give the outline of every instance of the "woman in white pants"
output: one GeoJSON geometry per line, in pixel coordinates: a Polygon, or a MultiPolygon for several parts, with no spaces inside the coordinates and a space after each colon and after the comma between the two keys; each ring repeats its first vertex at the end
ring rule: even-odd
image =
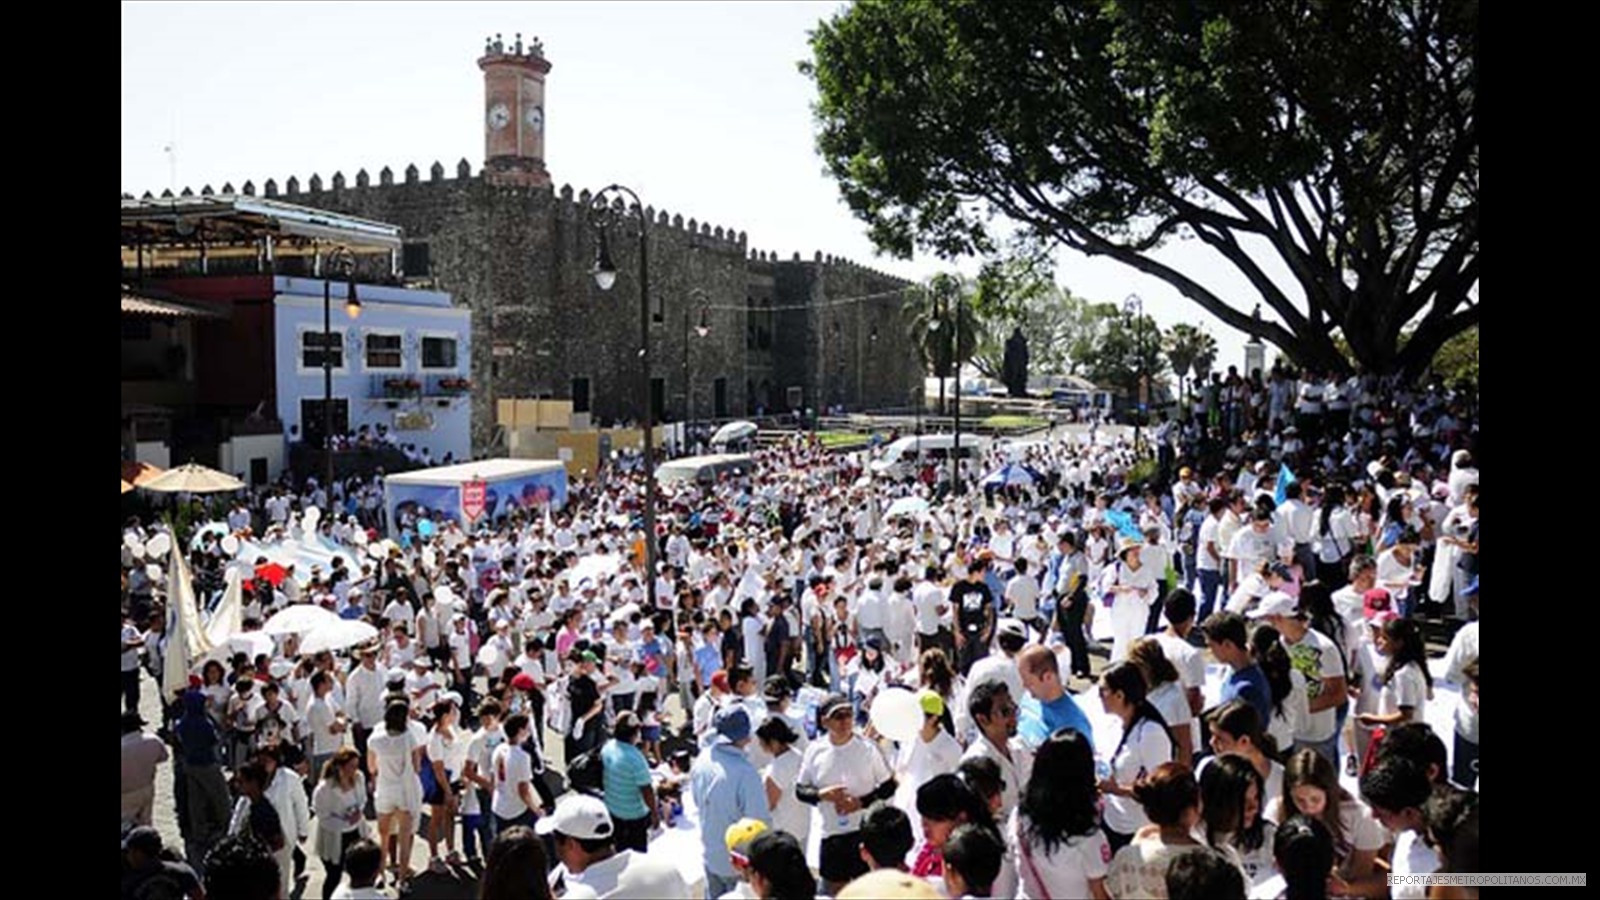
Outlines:
{"type": "Polygon", "coordinates": [[[1140,544],[1130,539],[1124,539],[1119,543],[1118,561],[1106,568],[1100,581],[1102,602],[1108,606],[1113,634],[1112,662],[1127,659],[1132,641],[1144,634],[1150,610],[1156,594],[1156,574],[1152,568],[1141,563],[1140,544]]]}

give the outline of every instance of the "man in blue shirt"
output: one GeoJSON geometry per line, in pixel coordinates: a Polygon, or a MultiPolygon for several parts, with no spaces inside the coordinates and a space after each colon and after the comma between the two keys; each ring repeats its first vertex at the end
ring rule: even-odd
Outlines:
{"type": "Polygon", "coordinates": [[[602,748],[604,802],[614,824],[615,843],[620,848],[646,852],[649,832],[659,821],[649,764],[637,745],[641,732],[638,718],[633,711],[624,711],[618,715],[613,728],[613,737],[602,748]]]}
{"type": "Polygon", "coordinates": [[[713,723],[717,737],[698,757],[691,770],[691,793],[699,812],[708,897],[719,897],[737,887],[739,880],[723,838],[729,826],[745,818],[756,819],[770,826],[771,822],[766,793],[759,774],[743,752],[751,739],[750,717],[742,707],[732,706],[718,712],[713,723]]]}
{"type": "Polygon", "coordinates": [[[1219,662],[1229,667],[1229,674],[1222,685],[1220,700],[1224,703],[1233,699],[1241,699],[1251,704],[1256,709],[1263,723],[1272,721],[1270,692],[1264,673],[1255,663],[1248,648],[1245,619],[1236,613],[1218,612],[1208,617],[1202,625],[1208,648],[1219,662]]]}
{"type": "Polygon", "coordinates": [[[1030,748],[1037,748],[1061,727],[1071,727],[1085,736],[1093,745],[1093,731],[1089,720],[1061,683],[1058,658],[1050,648],[1035,644],[1027,647],[1017,656],[1017,666],[1027,696],[1020,704],[1018,734],[1030,748]]]}

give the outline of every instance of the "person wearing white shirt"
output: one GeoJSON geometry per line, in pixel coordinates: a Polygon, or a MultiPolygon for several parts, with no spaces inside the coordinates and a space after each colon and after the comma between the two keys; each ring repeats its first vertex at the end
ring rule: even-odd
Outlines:
{"type": "Polygon", "coordinates": [[[939,647],[953,660],[953,635],[949,626],[950,606],[945,602],[946,592],[938,583],[943,575],[938,565],[930,565],[925,570],[923,579],[916,584],[912,591],[911,600],[914,612],[917,648],[918,655],[933,647],[939,647]]]}
{"type": "Polygon", "coordinates": [[[1440,869],[1440,858],[1425,840],[1426,825],[1422,808],[1428,801],[1433,789],[1427,775],[1414,761],[1393,754],[1382,759],[1360,779],[1360,792],[1376,821],[1395,836],[1389,870],[1395,877],[1391,895],[1396,900],[1420,900],[1427,895],[1426,887],[1415,879],[1398,877],[1428,875],[1440,869]]]}
{"type": "Polygon", "coordinates": [[[308,797],[304,781],[296,771],[282,764],[282,753],[277,747],[272,747],[259,750],[258,758],[268,776],[264,795],[278,814],[284,833],[285,847],[277,853],[280,870],[280,885],[284,896],[289,896],[289,888],[294,880],[292,857],[293,848],[310,836],[310,814],[308,797]]]}
{"type": "Polygon", "coordinates": [[[936,692],[924,689],[916,695],[923,714],[923,727],[912,739],[901,743],[896,756],[894,768],[897,782],[895,805],[906,812],[913,834],[920,833],[920,819],[915,802],[917,789],[937,775],[955,773],[962,757],[962,747],[941,724],[946,705],[936,692]]]}
{"type": "Polygon", "coordinates": [[[1138,667],[1130,662],[1119,662],[1109,667],[1101,675],[1100,695],[1105,711],[1121,720],[1123,731],[1121,740],[1109,757],[1110,772],[1099,781],[1104,800],[1104,826],[1113,851],[1125,847],[1149,820],[1133,792],[1136,783],[1161,765],[1175,759],[1175,749],[1170,734],[1146,698],[1145,680],[1138,667]]]}
{"type": "Polygon", "coordinates": [[[1030,571],[1029,559],[1020,558],[1015,561],[1015,575],[1007,582],[1004,593],[1005,601],[1011,609],[1010,615],[1037,630],[1042,638],[1047,632],[1047,625],[1039,615],[1038,602],[1040,591],[1038,580],[1030,571]]]}
{"type": "Polygon", "coordinates": [[[1301,581],[1307,581],[1316,577],[1317,567],[1312,545],[1316,523],[1316,510],[1303,501],[1304,489],[1298,480],[1286,485],[1284,502],[1276,507],[1274,514],[1277,532],[1284,535],[1293,546],[1293,560],[1301,566],[1301,581]]]}
{"type": "Polygon", "coordinates": [[[392,625],[403,624],[409,633],[413,630],[415,614],[410,604],[397,595],[388,603],[383,612],[383,616],[392,625]]]}
{"type": "Polygon", "coordinates": [[[1217,496],[1208,502],[1208,513],[1198,531],[1196,547],[1196,569],[1200,594],[1199,599],[1198,621],[1204,622],[1215,609],[1218,594],[1224,584],[1224,576],[1221,553],[1227,546],[1221,542],[1220,531],[1223,516],[1227,514],[1228,500],[1217,496]]]}
{"type": "Polygon", "coordinates": [[[1273,534],[1272,514],[1260,508],[1251,513],[1249,525],[1236,530],[1223,555],[1233,563],[1232,585],[1236,586],[1256,570],[1262,562],[1276,560],[1276,544],[1273,534]]]}
{"type": "Polygon", "coordinates": [[[885,647],[888,643],[885,631],[888,615],[887,604],[882,593],[883,583],[881,576],[874,575],[869,581],[866,590],[861,593],[855,608],[855,633],[858,643],[863,644],[875,636],[885,647]]]}
{"type": "Polygon", "coordinates": [[[978,730],[978,735],[964,753],[963,759],[986,757],[994,760],[999,765],[1003,780],[1000,808],[996,818],[1003,821],[1016,810],[1023,790],[1032,774],[1033,754],[1017,736],[1018,722],[1018,705],[1004,681],[990,680],[979,684],[970,691],[967,701],[969,713],[978,730]]]}
{"type": "Polygon", "coordinates": [[[1457,631],[1445,656],[1445,680],[1461,687],[1461,695],[1454,717],[1454,746],[1452,756],[1452,781],[1465,788],[1474,788],[1478,780],[1479,735],[1478,730],[1478,679],[1479,623],[1473,620],[1457,631]]]}
{"type": "Polygon", "coordinates": [[[1126,540],[1119,549],[1119,560],[1105,569],[1100,580],[1099,593],[1103,603],[1109,598],[1113,640],[1111,659],[1115,661],[1126,659],[1131,641],[1144,633],[1156,592],[1157,575],[1152,567],[1142,563],[1142,545],[1126,540]]]}
{"type": "Polygon", "coordinates": [[[326,671],[316,671],[310,679],[310,688],[313,695],[306,710],[305,718],[311,745],[311,771],[319,777],[324,764],[342,745],[347,723],[344,712],[334,701],[332,694],[333,678],[326,671]]]}

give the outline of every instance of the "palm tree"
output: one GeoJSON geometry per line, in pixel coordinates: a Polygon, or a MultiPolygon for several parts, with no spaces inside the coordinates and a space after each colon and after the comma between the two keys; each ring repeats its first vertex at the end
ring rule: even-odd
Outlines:
{"type": "Polygon", "coordinates": [[[1203,377],[1210,369],[1215,360],[1217,349],[1214,338],[1196,326],[1188,323],[1180,323],[1173,326],[1165,336],[1165,352],[1179,382],[1180,392],[1180,404],[1184,404],[1183,379],[1192,370],[1196,377],[1203,377]]]}
{"type": "Polygon", "coordinates": [[[971,302],[971,286],[961,276],[940,273],[930,278],[922,290],[912,294],[907,303],[909,313],[908,336],[917,350],[925,373],[930,373],[941,380],[939,406],[941,413],[945,407],[945,378],[959,377],[959,364],[952,365],[952,336],[955,326],[954,314],[957,309],[960,315],[960,364],[971,360],[978,346],[981,323],[971,302]]]}

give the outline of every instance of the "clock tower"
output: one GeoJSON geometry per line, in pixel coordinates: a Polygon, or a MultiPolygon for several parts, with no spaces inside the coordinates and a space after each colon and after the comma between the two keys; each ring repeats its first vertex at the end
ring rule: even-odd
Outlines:
{"type": "Polygon", "coordinates": [[[486,42],[485,53],[477,62],[484,74],[485,88],[484,122],[486,155],[485,166],[487,179],[494,184],[543,187],[551,184],[544,162],[544,83],[551,66],[543,55],[541,42],[535,37],[525,48],[519,33],[513,46],[507,47],[498,36],[486,42]]]}

